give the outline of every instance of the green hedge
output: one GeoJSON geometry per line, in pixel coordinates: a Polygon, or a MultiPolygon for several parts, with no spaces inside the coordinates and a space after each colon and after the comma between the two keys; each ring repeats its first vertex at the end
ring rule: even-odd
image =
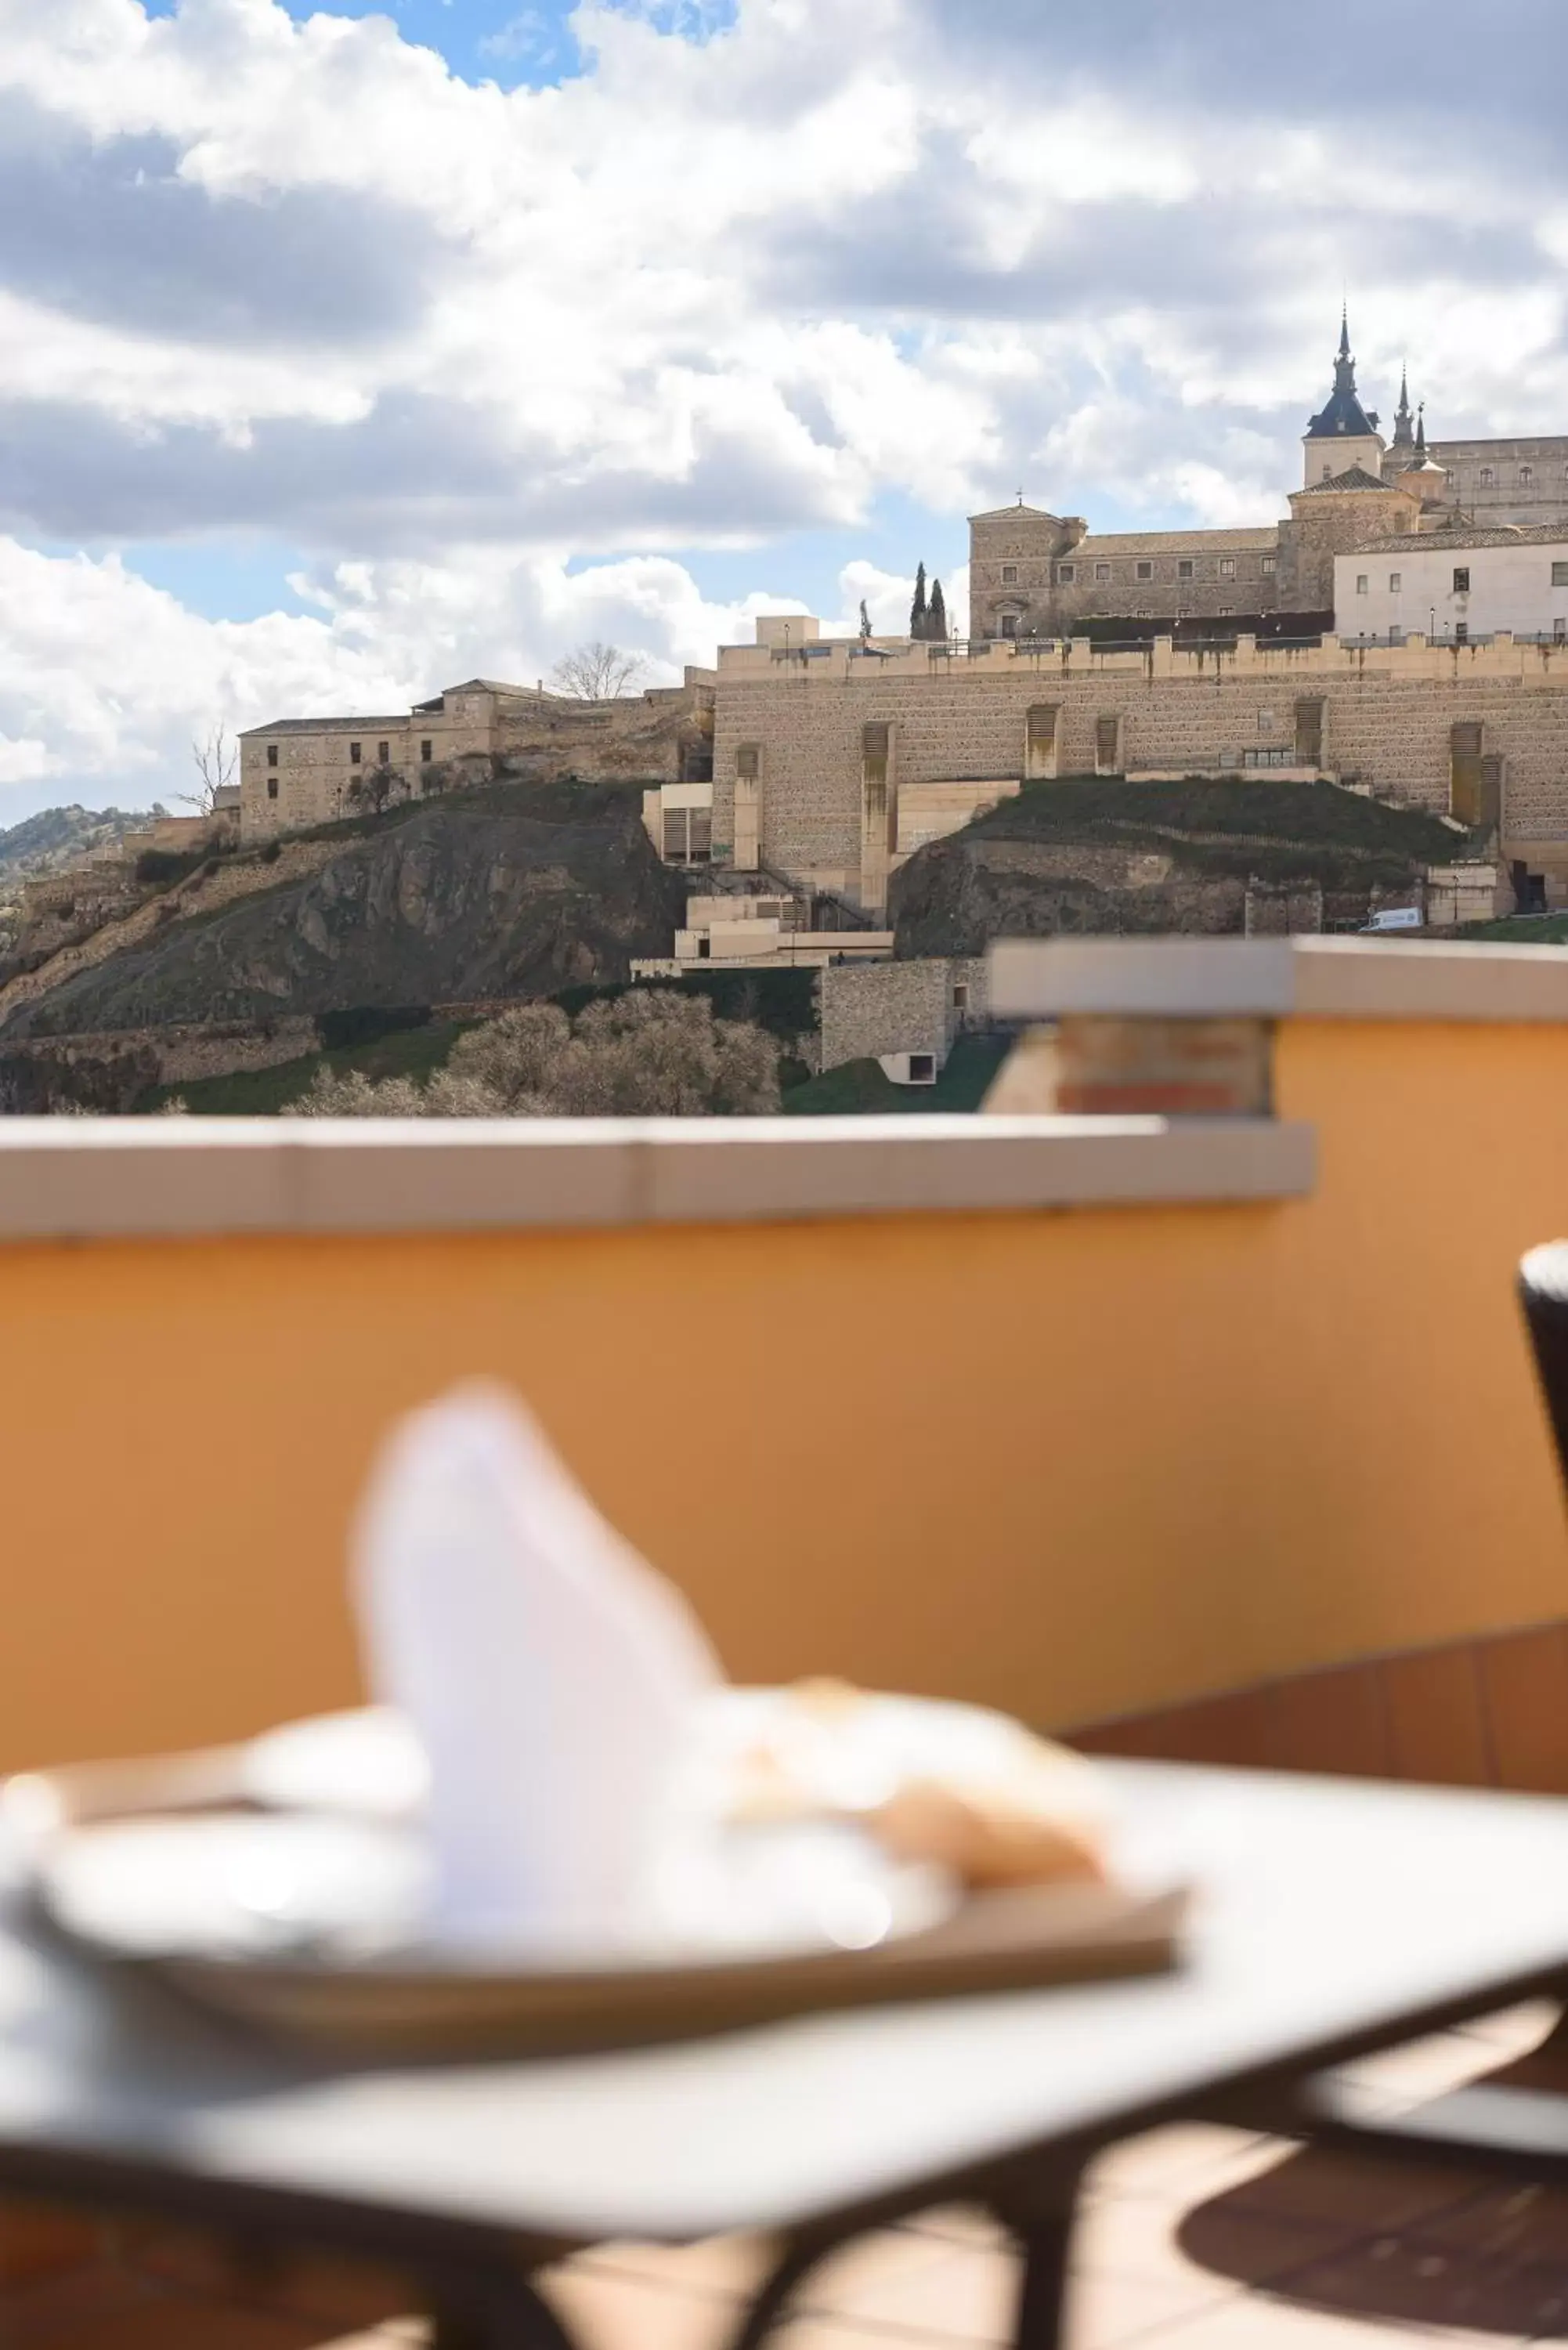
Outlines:
{"type": "Polygon", "coordinates": [[[325,1011],[317,1015],[316,1025],[323,1049],[329,1051],[351,1050],[372,1044],[388,1035],[429,1025],[432,1015],[431,1005],[383,1006],[361,1005],[325,1011]]]}

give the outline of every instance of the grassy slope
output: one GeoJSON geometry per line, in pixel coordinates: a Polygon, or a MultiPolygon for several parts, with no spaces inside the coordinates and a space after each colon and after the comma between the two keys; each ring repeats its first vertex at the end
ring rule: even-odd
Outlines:
{"type": "Polygon", "coordinates": [[[1528,918],[1508,917],[1461,926],[1454,935],[1464,941],[1497,941],[1525,945],[1555,946],[1568,944],[1568,913],[1552,916],[1528,918]]]}
{"type": "Polygon", "coordinates": [[[374,1079],[406,1076],[424,1080],[442,1065],[453,1043],[471,1023],[443,1022],[400,1031],[364,1045],[309,1055],[271,1068],[192,1081],[156,1089],[137,1106],[140,1110],[156,1110],[173,1094],[184,1101],[192,1113],[204,1116],[254,1117],[275,1115],[307,1091],[318,1069],[326,1066],[340,1075],[357,1068],[374,1079]]]}
{"type": "Polygon", "coordinates": [[[1132,832],[1189,833],[1203,843],[1212,838],[1269,839],[1376,858],[1390,856],[1445,863],[1469,852],[1469,840],[1433,815],[1389,806],[1325,783],[1297,784],[1246,776],[1220,782],[1199,779],[1175,784],[1130,784],[1116,778],[1077,778],[1032,785],[975,822],[971,835],[1042,839],[1090,840],[1132,832]]]}
{"type": "Polygon", "coordinates": [[[784,1114],[794,1116],[961,1113],[977,1111],[1009,1049],[1008,1039],[986,1035],[960,1038],[935,1087],[908,1087],[892,1085],[873,1058],[848,1064],[788,1091],[784,1099],[784,1114]]]}

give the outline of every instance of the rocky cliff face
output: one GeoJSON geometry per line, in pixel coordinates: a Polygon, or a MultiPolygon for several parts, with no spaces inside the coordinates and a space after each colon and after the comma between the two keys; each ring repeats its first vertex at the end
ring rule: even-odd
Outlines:
{"type": "Polygon", "coordinates": [[[995,938],[1081,934],[1241,933],[1250,883],[1321,890],[1327,920],[1365,921],[1372,906],[1408,891],[1427,868],[1470,853],[1464,837],[1428,816],[1386,807],[1325,784],[1289,785],[1246,781],[1161,785],[1104,781],[1033,786],[955,836],[922,848],[892,879],[889,906],[899,956],[973,956],[995,938]]]}
{"type": "Polygon", "coordinates": [[[685,886],[659,863],[641,826],[639,795],[606,786],[498,787],[427,805],[349,839],[314,873],[206,915],[173,916],[151,935],[21,1006],[5,1024],[5,1037],[139,1028],[180,1022],[256,1019],[277,1014],[547,993],[575,983],[626,980],[632,957],[667,954],[684,904],[685,886]]]}

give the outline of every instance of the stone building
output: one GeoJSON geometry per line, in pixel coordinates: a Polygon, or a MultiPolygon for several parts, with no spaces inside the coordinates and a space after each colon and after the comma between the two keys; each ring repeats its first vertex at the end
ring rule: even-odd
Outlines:
{"type": "Polygon", "coordinates": [[[373,803],[383,777],[395,794],[418,796],[430,787],[504,773],[538,782],[561,779],[680,781],[704,776],[711,767],[712,672],[689,668],[682,685],[595,703],[484,679],[472,679],[400,713],[284,720],[241,735],[241,822],[244,837],[257,838],[335,820],[373,803]]]}
{"type": "Polygon", "coordinates": [[[1170,622],[1179,637],[1216,622],[1261,636],[1316,633],[1334,610],[1334,563],[1362,546],[1419,531],[1568,524],[1568,438],[1428,442],[1424,412],[1411,408],[1407,380],[1402,380],[1391,442],[1359,393],[1346,315],[1334,363],[1333,390],[1303,435],[1303,487],[1289,496],[1290,518],[1246,528],[1098,535],[1080,517],[1062,517],[1022,502],[971,519],[971,637],[977,639],[1054,639],[1122,620],[1140,634],[1150,622],[1170,622]]]}
{"type": "MultiPolygon", "coordinates": [[[[1331,634],[1307,647],[1268,647],[1243,635],[1232,649],[1180,650],[1167,635],[1143,650],[1097,650],[1082,638],[1053,649],[1001,641],[958,656],[926,645],[869,651],[854,639],[829,646],[807,664],[763,645],[723,650],[718,671],[711,838],[713,865],[771,873],[804,892],[836,894],[871,916],[886,909],[889,879],[910,854],[908,806],[945,810],[939,828],[958,829],[968,793],[976,809],[1026,784],[1071,775],[1214,776],[1265,771],[1282,779],[1321,777],[1480,829],[1499,841],[1505,860],[1538,876],[1551,897],[1568,897],[1568,650],[1501,639],[1462,646],[1350,647],[1331,634]]],[[[938,837],[938,818],[925,816],[923,837],[938,837]]]]}
{"type": "Polygon", "coordinates": [[[819,983],[822,1068],[825,1072],[860,1059],[877,1059],[895,1084],[934,1084],[960,1035],[986,1024],[989,1011],[989,972],[984,958],[918,958],[866,965],[838,964],[824,969],[819,983]]]}

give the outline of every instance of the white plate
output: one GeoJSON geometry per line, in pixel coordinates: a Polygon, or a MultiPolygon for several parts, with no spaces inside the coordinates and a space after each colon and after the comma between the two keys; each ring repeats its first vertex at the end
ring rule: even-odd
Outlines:
{"type": "Polygon", "coordinates": [[[103,1952],[130,1959],[235,1960],[322,1960],[337,1965],[413,1960],[519,1969],[628,1968],[756,1960],[877,1947],[938,1924],[956,1908],[959,1890],[943,1871],[894,1863],[856,1828],[816,1825],[685,1833],[659,1856],[643,1897],[618,1936],[554,1934],[503,1947],[436,1946],[423,1928],[431,1876],[419,1828],[318,1813],[313,1815],[223,1814],[126,1820],[71,1830],[41,1858],[36,1884],[47,1909],[69,1933],[103,1952]]]}
{"type": "MultiPolygon", "coordinates": [[[[793,1689],[724,1689],[702,1701],[685,1769],[683,1796],[688,1804],[711,1817],[724,1818],[742,1799],[743,1759],[763,1744],[780,1755],[794,1784],[826,1811],[864,1809],[885,1800],[904,1775],[984,1779],[1003,1776],[1028,1734],[1009,1716],[958,1703],[883,1695],[862,1695],[840,1707],[815,1705],[793,1689]]],[[[428,1784],[424,1756],[404,1719],[389,1709],[375,1708],[304,1720],[260,1737],[247,1749],[245,1787],[253,1802],[282,1810],[335,1813],[383,1821],[408,1821],[421,1815],[428,1784]]],[[[1104,1811],[1099,1782],[1088,1766],[1078,1766],[1063,1799],[1096,1816],[1104,1811]]]]}

